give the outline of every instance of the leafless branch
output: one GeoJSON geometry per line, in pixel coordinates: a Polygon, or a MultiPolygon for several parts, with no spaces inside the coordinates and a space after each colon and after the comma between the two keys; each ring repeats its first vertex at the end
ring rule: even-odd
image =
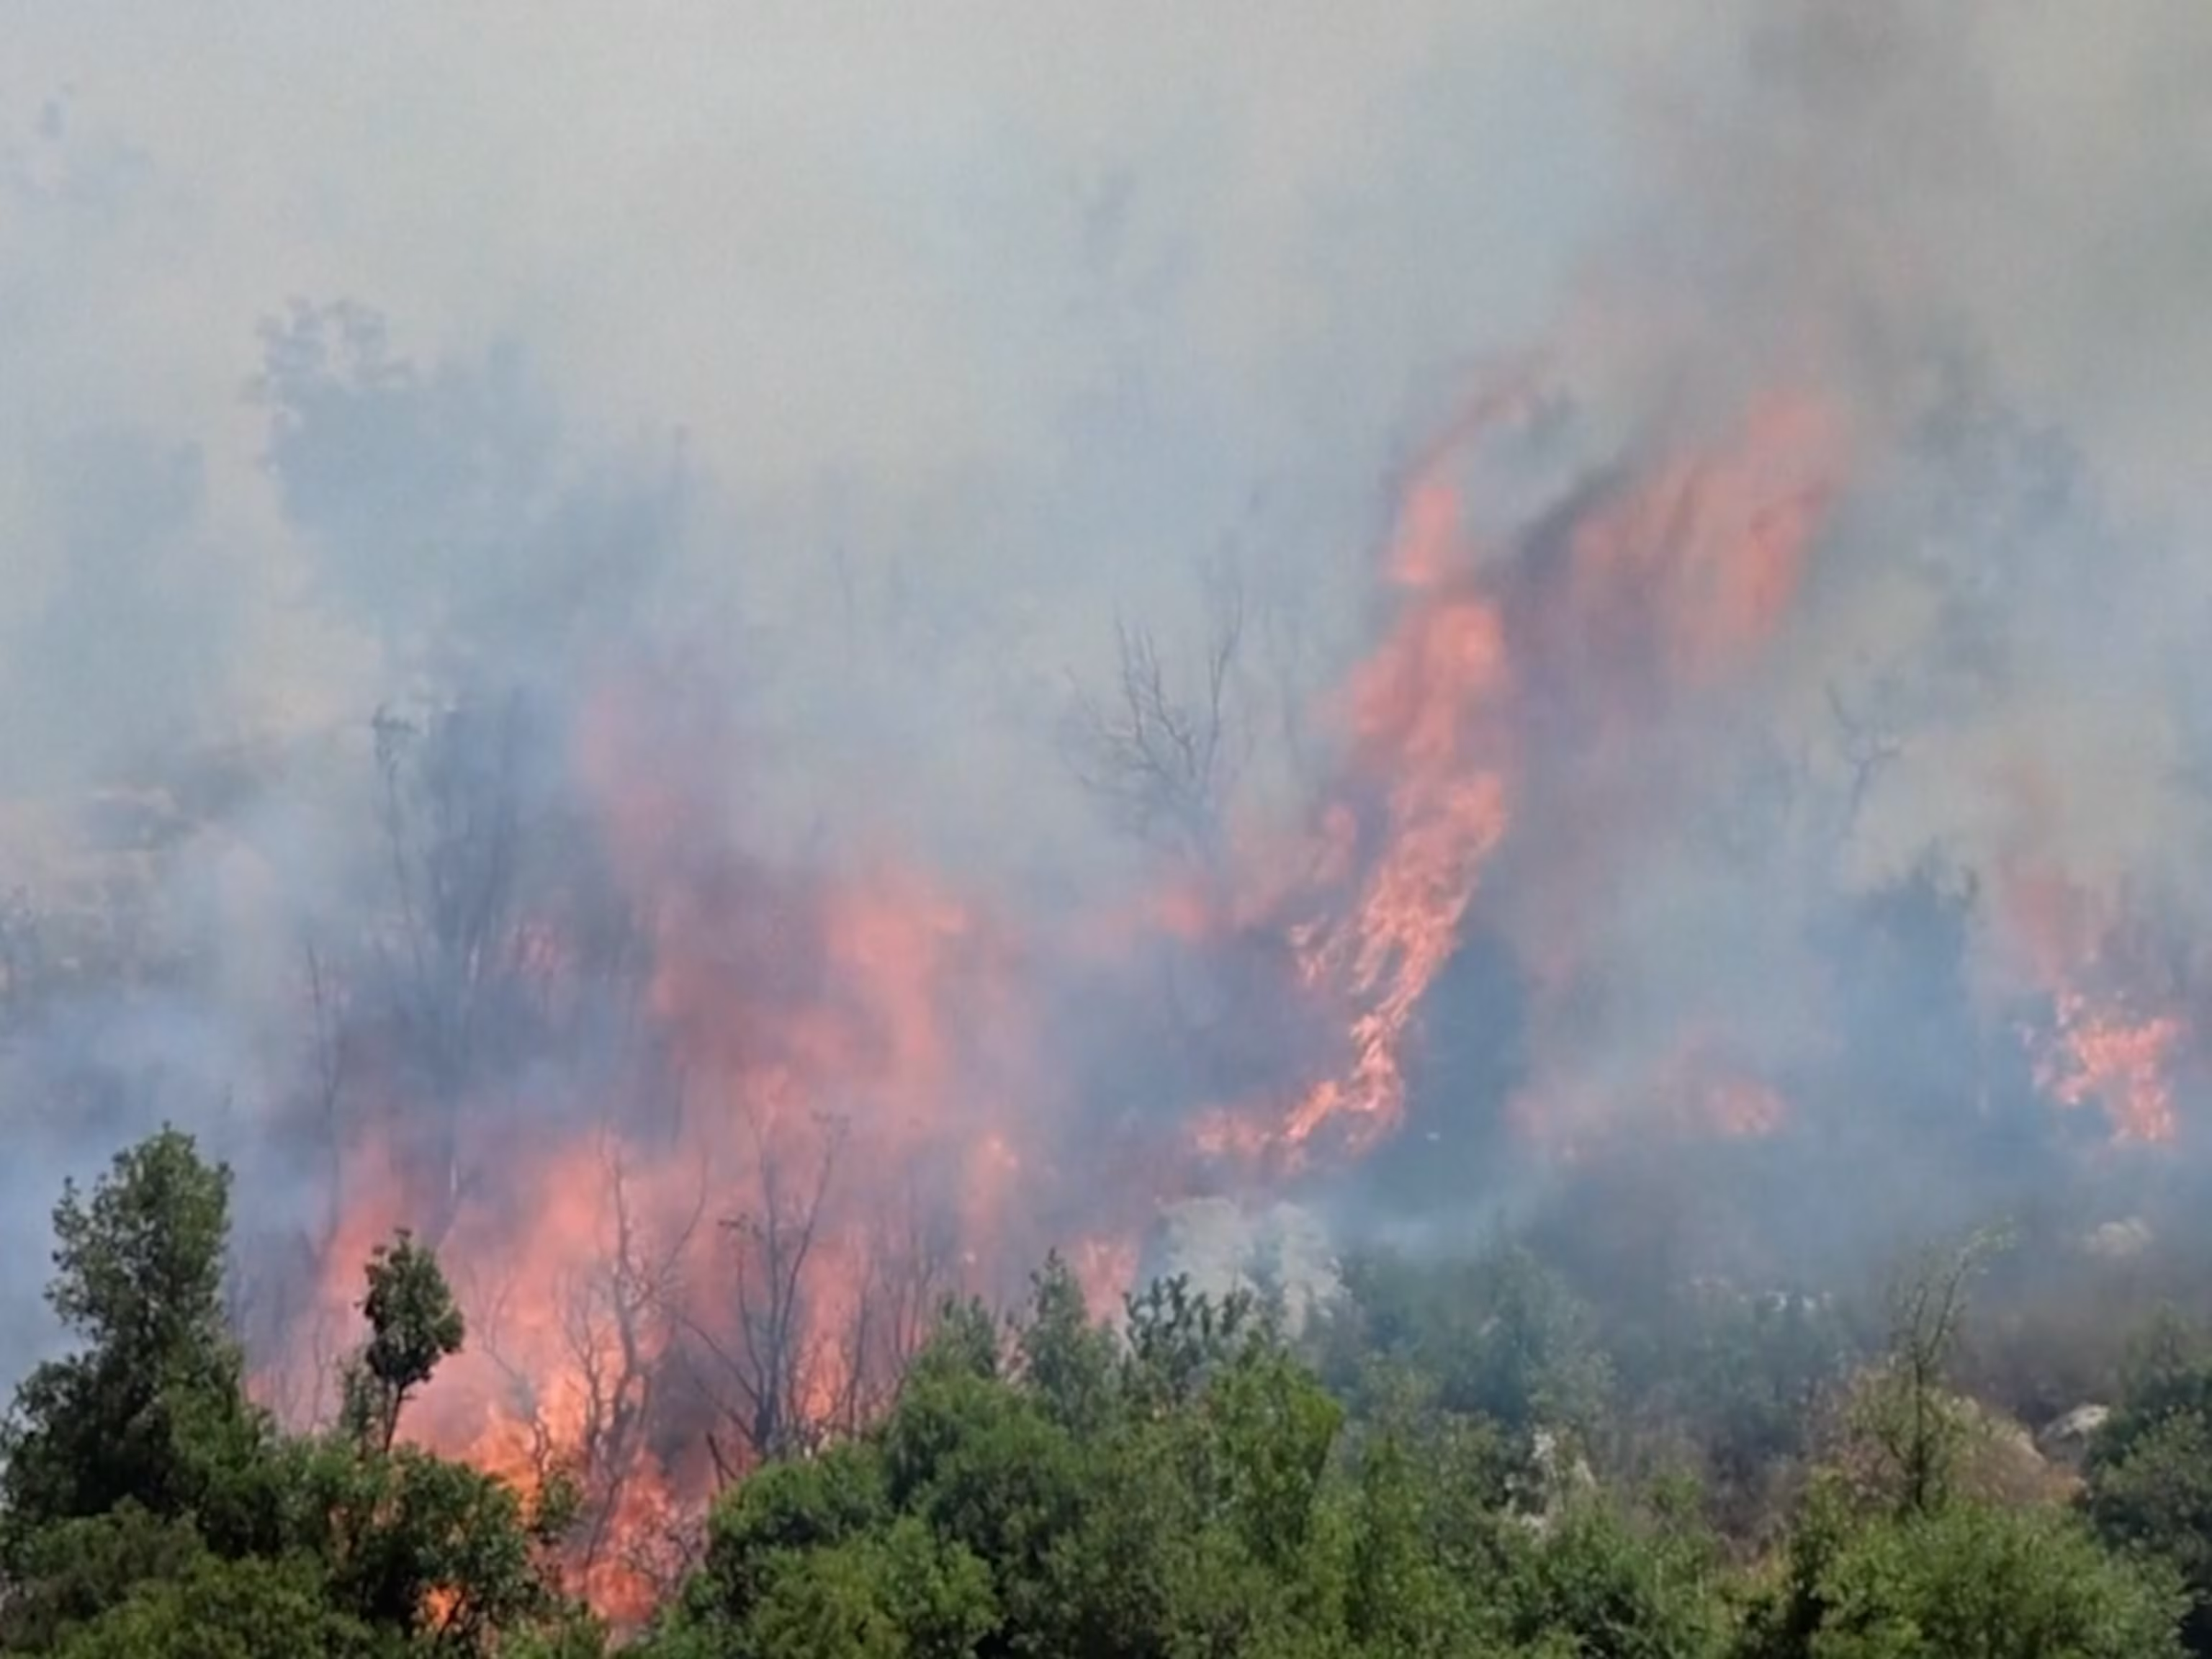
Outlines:
{"type": "Polygon", "coordinates": [[[570,1450],[587,1501],[578,1546],[579,1564],[586,1573],[597,1565],[608,1542],[623,1492],[635,1473],[659,1381],[660,1340],[680,1297],[680,1267],[707,1203],[703,1171],[697,1204],[672,1234],[649,1245],[630,1205],[626,1170],[619,1147],[611,1139],[603,1141],[601,1159],[613,1234],[606,1256],[564,1291],[562,1311],[563,1337],[582,1392],[583,1417],[576,1445],[570,1450]]]}
{"type": "MultiPolygon", "coordinates": [[[[1840,735],[1839,750],[1850,778],[1840,834],[1846,840],[1854,833],[1866,799],[1884,770],[1903,755],[1903,738],[1878,709],[1871,714],[1850,708],[1832,682],[1825,688],[1826,696],[1840,735]]],[[[1878,690],[1875,700],[1878,705],[1885,700],[1878,690]]]]}
{"type": "Polygon", "coordinates": [[[1218,861],[1227,802],[1254,750],[1254,738],[1239,678],[1248,612],[1241,580],[1225,568],[1209,585],[1207,630],[1194,687],[1183,688],[1167,665],[1158,639],[1148,627],[1117,621],[1117,678],[1111,695],[1102,698],[1074,686],[1064,743],[1067,763],[1079,783],[1102,802],[1119,828],[1147,843],[1165,847],[1204,868],[1218,861]]]}
{"type": "Polygon", "coordinates": [[[511,699],[488,716],[467,708],[442,710],[419,725],[380,708],[372,723],[381,791],[378,807],[398,915],[398,960],[386,962],[386,984],[429,1103],[434,1107],[439,1206],[426,1220],[424,1237],[435,1244],[460,1194],[457,1115],[467,1090],[483,1068],[487,1027],[517,992],[527,942],[518,910],[523,848],[520,793],[521,723],[520,704],[511,699]]]}
{"type": "Polygon", "coordinates": [[[840,1433],[855,1432],[888,1407],[901,1377],[931,1333],[939,1308],[958,1283],[957,1230],[943,1206],[931,1202],[921,1177],[909,1178],[902,1204],[887,1207],[870,1231],[866,1276],[848,1334],[842,1395],[836,1403],[831,1427],[840,1433]]]}
{"type": "MultiPolygon", "coordinates": [[[[813,1115],[819,1155],[795,1178],[784,1152],[772,1144],[762,1113],[750,1115],[760,1200],[757,1211],[725,1218],[720,1224],[734,1266],[732,1317],[726,1330],[700,1310],[684,1309],[677,1320],[692,1346],[713,1363],[710,1369],[691,1362],[692,1376],[702,1393],[736,1428],[747,1463],[805,1449],[823,1426],[806,1420],[807,1398],[825,1355],[811,1328],[805,1289],[806,1269],[821,1243],[828,1197],[848,1126],[824,1113],[813,1115]]],[[[735,1462],[722,1444],[713,1446],[718,1468],[735,1462]]]]}

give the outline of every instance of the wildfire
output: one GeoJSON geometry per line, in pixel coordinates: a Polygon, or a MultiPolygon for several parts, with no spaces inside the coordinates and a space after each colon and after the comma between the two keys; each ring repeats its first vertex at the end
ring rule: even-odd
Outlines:
{"type": "MultiPolygon", "coordinates": [[[[1791,395],[1756,406],[1718,441],[1609,476],[1564,519],[1521,540],[1475,534],[1455,471],[1467,448],[1527,406],[1517,396],[1484,405],[1423,461],[1383,552],[1376,644],[1327,703],[1340,763],[1301,834],[1238,836],[1225,874],[1175,872],[1131,912],[1048,934],[893,858],[772,860],[738,851],[695,742],[671,763],[665,688],[625,683],[594,699],[576,748],[611,878],[641,930],[641,986],[620,1030],[595,1035],[589,1085],[534,1110],[477,1097],[465,1076],[436,1107],[450,1133],[429,1166],[378,1117],[346,1147],[337,1221],[321,1253],[325,1313],[343,1316],[369,1245],[404,1222],[436,1245],[470,1314],[471,1343],[418,1402],[410,1432],[531,1487],[560,1468],[581,1471],[590,1501],[576,1570],[595,1602],[619,1618],[651,1602],[682,1528],[723,1480],[870,1419],[947,1295],[1007,1297],[1047,1246],[1061,1247],[1093,1301],[1109,1306],[1135,1279],[1146,1222],[1194,1163],[1215,1159],[1254,1175],[1370,1150],[1402,1123],[1418,1025],[1432,987],[1476,921],[1499,932],[1525,969],[1539,1076],[1512,1107],[1524,1133],[1562,1156],[1623,1121],[1689,1134],[1772,1135],[1789,1118],[1782,1091],[1718,1024],[1673,1033],[1601,1075],[1574,1065],[1578,1012],[1607,994],[1595,948],[1616,896],[1604,877],[1685,785],[1632,757],[1684,701],[1756,684],[1782,647],[1844,468],[1845,434],[1818,400],[1791,395]],[[1102,1148],[1048,1043],[1043,966],[1135,954],[1153,943],[1200,954],[1256,939],[1279,1000],[1329,1038],[1290,1086],[1224,1087],[1145,1154],[1102,1148]]],[[[2062,1104],[2100,1103],[2127,1139],[2169,1139],[2183,1024],[2171,1011],[2131,1019],[2081,987],[2105,937],[2024,884],[2021,931],[2057,1012],[2038,1080],[2062,1104]]],[[[514,973],[549,987],[583,974],[590,955],[543,916],[518,921],[514,973]]],[[[327,1336],[290,1358],[302,1370],[328,1358],[327,1336]]]]}
{"type": "MultiPolygon", "coordinates": [[[[1462,507],[1438,454],[1413,486],[1385,570],[1400,606],[1394,623],[1349,686],[1350,769],[1355,787],[1381,802],[1367,814],[1369,854],[1350,902],[1298,938],[1304,975],[1352,1010],[1352,1064],[1315,1086],[1285,1121],[1283,1139],[1298,1146],[1330,1123],[1357,1152],[1395,1127],[1405,1102],[1402,1052],[1427,990],[1458,945],[1485,868],[1507,836],[1516,793],[1533,786],[1554,809],[1564,789],[1574,839],[1601,838],[1617,801],[1571,798],[1581,779],[1553,775],[1559,757],[1531,738],[1530,721],[1553,716],[1553,702],[1593,711],[1576,747],[1623,742],[1678,689],[1695,690],[1753,665],[1785,617],[1839,474],[1842,436],[1820,404],[1792,397],[1754,409],[1733,441],[1716,453],[1674,459],[1611,495],[1573,524],[1563,573],[1532,589],[1517,562],[1485,559],[1463,533],[1462,507]]],[[[1779,1119],[1778,1097],[1747,1081],[1721,1090],[1711,1120],[1752,1133],[1779,1119]]],[[[1571,994],[1579,975],[1565,932],[1524,942],[1524,954],[1559,994],[1571,994]]],[[[1570,884],[1569,911],[1597,890],[1570,884]]],[[[1458,442],[1482,434],[1482,422],[1455,429],[1458,442]]]]}
{"type": "Polygon", "coordinates": [[[1440,479],[1417,484],[1389,567],[1402,599],[1398,622],[1349,688],[1352,750],[1360,782],[1381,798],[1372,838],[1376,850],[1345,913],[1296,936],[1302,979],[1329,989],[1352,1009],[1352,1064],[1346,1074],[1322,1081],[1297,1106],[1281,1132],[1292,1145],[1306,1142],[1323,1123],[1339,1123],[1353,1150],[1370,1145],[1398,1123],[1405,1094],[1401,1048],[1424,994],[1452,951],[1484,866],[1506,830],[1508,792],[1501,706],[1510,683],[1505,643],[1496,605],[1470,591],[1455,495],[1440,479]]]}
{"type": "Polygon", "coordinates": [[[2037,1058],[2037,1085],[2059,1103],[2073,1108],[2094,1103],[2104,1109],[2121,1140],[2141,1142],[2172,1140],[2178,1129],[2171,1077],[2185,1030],[2179,1018],[2166,1015],[2132,1020],[2092,1006],[2079,992],[2063,989],[2055,998],[2056,1022],[2050,1047],[2037,1058]]]}
{"type": "Polygon", "coordinates": [[[2100,1108],[2122,1142],[2159,1143],[2172,1139],[2178,1132],[2173,1081],[2183,1061],[2189,1030],[2148,961],[2154,955],[2124,895],[2109,899],[2045,868],[2015,868],[2007,872],[1999,890],[2007,943],[2050,1003],[2050,1018],[2022,1026],[2039,1089],[2062,1106],[2100,1108]]]}

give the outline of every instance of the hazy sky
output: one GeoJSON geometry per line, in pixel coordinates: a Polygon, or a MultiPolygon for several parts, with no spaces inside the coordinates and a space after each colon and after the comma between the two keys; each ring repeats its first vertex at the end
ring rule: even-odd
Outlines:
{"type": "MultiPolygon", "coordinates": [[[[2096,508],[2027,526],[1988,606],[2013,678],[1917,745],[1871,814],[1906,851],[1937,838],[2002,851],[2014,815],[1984,787],[1992,756],[2071,780],[2044,830],[2087,865],[2200,866],[2203,802],[2176,787],[2174,711],[2212,678],[2168,661],[2212,632],[2212,516],[2202,474],[2212,434],[2212,8],[2180,0],[1003,0],[392,1],[0,2],[0,801],[81,781],[183,735],[361,718],[402,676],[409,638],[456,618],[543,665],[577,617],[664,629],[695,612],[718,671],[770,679],[813,801],[974,855],[1018,860],[1079,815],[1046,805],[1049,704],[1111,647],[1115,611],[1190,624],[1195,562],[1231,545],[1264,591],[1304,599],[1327,644],[1357,641],[1392,467],[1462,399],[1490,356],[1542,346],[1602,417],[1812,371],[1875,438],[1784,662],[1751,712],[1825,708],[1822,674],[1890,653],[1936,678],[1934,582],[1911,563],[1925,515],[1881,445],[1908,380],[1943,352],[1975,362],[2002,405],[2080,452],[2096,508]],[[380,349],[297,321],[278,334],[275,404],[252,397],[270,322],[343,301],[384,319],[380,349]]],[[[1663,970],[1784,911],[1729,871],[1705,893],[1658,837],[1630,870],[1655,908],[1613,918],[1663,970]]]]}
{"type": "MultiPolygon", "coordinates": [[[[1525,0],[1168,3],[701,4],[108,4],[0,6],[9,44],[0,74],[0,530],[17,571],[0,618],[100,616],[64,592],[89,541],[110,545],[103,595],[155,567],[158,607],[268,672],[227,674],[233,693],[326,674],[331,619],[296,610],[302,547],[257,467],[267,418],[240,394],[258,365],[257,325],[295,299],[368,305],[388,319],[395,354],[430,365],[514,345],[579,466],[682,438],[686,461],[761,527],[744,548],[757,586],[818,600],[827,513],[844,536],[919,538],[917,580],[1015,596],[1042,610],[1047,657],[1239,525],[1255,491],[1297,501],[1293,532],[1352,532],[1359,494],[1459,386],[1471,356],[1539,338],[1593,279],[1638,284],[1651,227],[1701,218],[1753,248],[1769,241],[1850,289],[1877,264],[1929,313],[1956,316],[2025,386],[2107,438],[2113,471],[2170,484],[2202,450],[2212,327],[2186,295],[2212,292],[2212,101],[2198,96],[2212,23],[2172,4],[1968,6],[1935,29],[1904,9],[1856,8],[1855,39],[1796,53],[1833,70],[1830,94],[1760,58],[1759,31],[1819,37],[1823,8],[1674,5],[1574,9],[1525,0]],[[83,500],[166,490],[167,505],[88,531],[83,500]]],[[[116,692],[46,701],[82,720],[146,714],[116,692]]]]}
{"type": "MultiPolygon", "coordinates": [[[[375,661],[309,579],[325,532],[259,468],[270,417],[241,394],[260,363],[256,327],[296,300],[368,306],[387,320],[393,356],[465,377],[511,349],[562,477],[680,458],[713,506],[687,535],[685,595],[704,599],[743,576],[753,620],[805,629],[828,611],[832,550],[956,611],[997,607],[1037,680],[1096,654],[1116,606],[1161,615],[1188,601],[1188,569],[1232,536],[1291,569],[1326,545],[1347,572],[1365,552],[1382,470],[1463,385],[1469,356],[1521,343],[1544,325],[1619,172],[1614,34],[1560,30],[1547,5],[1238,3],[1202,5],[522,4],[5,6],[0,101],[0,529],[15,579],[0,598],[0,635],[15,641],[0,749],[25,774],[104,762],[179,720],[355,710],[375,661]]],[[[405,476],[378,486],[387,526],[422,511],[405,476]]]]}

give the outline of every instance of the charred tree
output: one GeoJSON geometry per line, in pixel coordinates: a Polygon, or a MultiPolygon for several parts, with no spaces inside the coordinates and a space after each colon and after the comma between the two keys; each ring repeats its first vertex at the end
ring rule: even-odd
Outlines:
{"type": "Polygon", "coordinates": [[[661,1369],[682,1291],[680,1270],[707,1204],[703,1182],[697,1202],[671,1232],[658,1237],[634,1210],[620,1152],[611,1146],[603,1158],[606,1202],[612,1234],[605,1258],[571,1287],[562,1307],[564,1335],[581,1391],[582,1420],[574,1455],[586,1504],[579,1541],[580,1564],[586,1575],[595,1570],[611,1545],[625,1491],[646,1460],[661,1369]]]}
{"type": "Polygon", "coordinates": [[[1211,877],[1220,870],[1228,803],[1256,745],[1242,680],[1248,609],[1241,580],[1225,573],[1208,581],[1206,632],[1194,676],[1176,673],[1152,629],[1124,620],[1117,623],[1115,683],[1103,696],[1075,688],[1064,740],[1065,755],[1073,775],[1120,830],[1211,877]]]}
{"type": "Polygon", "coordinates": [[[411,1144],[425,1235],[434,1246],[450,1224],[465,1180],[459,1152],[459,1118],[467,1098],[500,1051],[516,1047],[527,939],[519,908],[525,850],[521,806],[523,721],[520,699],[511,697],[489,714],[465,707],[441,710],[418,724],[380,710],[373,725],[380,791],[379,811],[396,910],[393,927],[380,954],[379,975],[403,1071],[425,1117],[411,1144]]]}
{"type": "Polygon", "coordinates": [[[1161,996],[1165,1042],[1184,1073],[1153,1093],[1217,1101],[1266,1088],[1297,1043],[1282,1028],[1281,1010],[1294,1004],[1293,975],[1281,929],[1238,924],[1228,824],[1237,794],[1260,750],[1252,679],[1244,660],[1255,634],[1242,577],[1225,562],[1209,567],[1205,583],[1206,628],[1194,667],[1178,670],[1152,629],[1125,623],[1118,626],[1115,679],[1103,696],[1077,689],[1064,732],[1064,756],[1074,778],[1115,828],[1187,878],[1202,919],[1200,939],[1165,942],[1147,998],[1161,996]]]}
{"type": "Polygon", "coordinates": [[[848,1334],[842,1387],[831,1403],[831,1419],[825,1426],[840,1434],[856,1433],[889,1408],[901,1378],[933,1334],[944,1304],[963,1287],[963,1268],[957,1219],[941,1201],[932,1201],[925,1178],[909,1180],[902,1202],[869,1229],[864,1279],[848,1334]]]}
{"type": "Polygon", "coordinates": [[[825,1362],[834,1361],[813,1325],[808,1294],[808,1268],[827,1242],[828,1200],[848,1126],[825,1113],[808,1115],[814,1134],[811,1154],[797,1156],[775,1142],[760,1110],[749,1114],[754,1142],[757,1208],[721,1219],[720,1234],[730,1273],[730,1301],[725,1307],[688,1309],[680,1321],[690,1347],[696,1350],[693,1375],[736,1443],[714,1435],[708,1443],[719,1474],[726,1481],[762,1461],[807,1450],[825,1426],[809,1415],[825,1362]]]}

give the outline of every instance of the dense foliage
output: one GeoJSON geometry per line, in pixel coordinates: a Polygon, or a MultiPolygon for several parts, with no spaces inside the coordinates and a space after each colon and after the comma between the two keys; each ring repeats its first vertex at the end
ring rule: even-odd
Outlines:
{"type": "Polygon", "coordinates": [[[49,1300],[81,1347],[33,1370],[20,1389],[0,1443],[1,1648],[105,1658],[248,1659],[487,1651],[507,1638],[596,1639],[586,1619],[561,1597],[550,1567],[562,1493],[528,1504],[495,1480],[398,1443],[395,1426],[404,1399],[463,1339],[463,1324],[434,1259],[403,1235],[368,1264],[363,1304],[368,1334],[347,1378],[348,1411],[330,1433],[289,1437],[246,1398],[242,1358],[222,1319],[222,1273],[228,1237],[228,1171],[203,1161],[190,1137],[168,1129],[120,1156],[88,1198],[67,1187],[54,1215],[58,1247],[49,1300]]]}
{"type": "MultiPolygon", "coordinates": [[[[1434,1267],[1378,1257],[1346,1264],[1345,1294],[1297,1325],[1281,1299],[1207,1298],[1175,1279],[1131,1301],[1119,1329],[1095,1323],[1069,1271],[1048,1261],[1011,1323],[974,1304],[949,1307],[888,1413],[865,1434],[757,1470],[714,1504],[696,1569],[633,1643],[649,1659],[2139,1659],[2212,1650],[2212,1345],[2173,1320],[2148,1334],[2073,1480],[2058,1476],[1949,1380],[1981,1243],[1900,1277],[1881,1326],[1820,1299],[1691,1290],[1624,1341],[1568,1282],[1519,1249],[1434,1267]]],[[[251,1403],[222,1304],[229,1177],[172,1130],[124,1153],[89,1194],[68,1187],[57,1209],[52,1304],[78,1345],[24,1380],[0,1443],[0,1644],[13,1652],[181,1659],[601,1652],[611,1638],[562,1589],[565,1492],[532,1499],[406,1443],[405,1407],[467,1333],[432,1251],[402,1234],[366,1264],[362,1336],[332,1430],[288,1435],[251,1403]]]]}

